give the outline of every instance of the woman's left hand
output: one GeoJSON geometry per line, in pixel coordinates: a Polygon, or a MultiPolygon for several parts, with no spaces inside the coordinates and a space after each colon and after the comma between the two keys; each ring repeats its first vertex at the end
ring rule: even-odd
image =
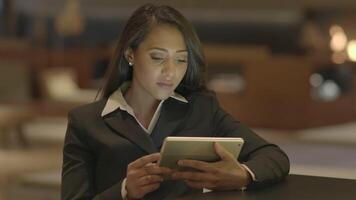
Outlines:
{"type": "Polygon", "coordinates": [[[214,147],[215,151],[221,159],[220,161],[210,163],[201,161],[193,160],[180,160],[178,163],[179,166],[193,168],[200,171],[177,171],[172,174],[172,179],[177,180],[184,180],[187,184],[189,186],[193,188],[200,189],[204,188],[212,190],[230,190],[239,189],[244,187],[248,185],[251,181],[251,177],[247,170],[240,164],[234,156],[220,145],[218,143],[214,143],[214,147]]]}

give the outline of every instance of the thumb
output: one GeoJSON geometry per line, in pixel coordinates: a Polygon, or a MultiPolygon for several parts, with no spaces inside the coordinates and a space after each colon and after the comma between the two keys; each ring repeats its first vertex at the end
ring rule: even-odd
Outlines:
{"type": "Polygon", "coordinates": [[[216,142],[214,142],[214,149],[216,153],[221,159],[222,160],[229,160],[231,157],[232,156],[230,152],[225,149],[225,148],[218,143],[216,142]]]}

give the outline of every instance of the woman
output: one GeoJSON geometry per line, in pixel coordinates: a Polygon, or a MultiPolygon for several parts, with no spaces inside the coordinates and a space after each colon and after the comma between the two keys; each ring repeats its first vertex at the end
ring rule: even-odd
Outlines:
{"type": "Polygon", "coordinates": [[[135,11],[127,23],[119,40],[116,51],[109,70],[106,84],[102,91],[102,98],[98,101],[75,109],[70,112],[63,154],[62,187],[62,199],[162,199],[180,195],[192,189],[229,190],[262,187],[281,180],[289,173],[289,158],[275,145],[267,143],[249,129],[238,122],[221,109],[213,93],[207,92],[204,88],[203,74],[205,63],[199,39],[189,22],[176,10],[170,7],[146,4],[135,11]],[[218,144],[213,147],[222,160],[212,163],[190,160],[181,160],[179,165],[199,169],[195,171],[178,172],[156,165],[160,157],[159,152],[163,141],[168,135],[181,136],[244,137],[245,143],[239,158],[235,158],[218,144]],[[164,175],[170,175],[172,180],[163,180],[164,175]]]}

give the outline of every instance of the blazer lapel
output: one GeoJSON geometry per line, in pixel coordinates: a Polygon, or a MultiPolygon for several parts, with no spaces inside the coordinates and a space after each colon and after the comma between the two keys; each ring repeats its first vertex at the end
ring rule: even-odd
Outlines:
{"type": "Polygon", "coordinates": [[[105,123],[116,132],[129,140],[138,146],[149,154],[154,153],[158,151],[149,135],[138,125],[134,118],[125,112],[119,111],[117,111],[104,118],[105,123]]]}
{"type": "Polygon", "coordinates": [[[156,125],[151,134],[151,136],[157,148],[160,149],[165,138],[170,135],[174,135],[174,133],[177,129],[180,123],[185,119],[185,115],[188,113],[189,103],[180,102],[174,99],[170,98],[164,102],[162,106],[160,115],[156,125]]]}

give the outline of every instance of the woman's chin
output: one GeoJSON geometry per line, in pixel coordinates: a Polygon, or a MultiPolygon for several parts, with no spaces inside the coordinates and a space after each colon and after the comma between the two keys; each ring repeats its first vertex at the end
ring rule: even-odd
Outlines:
{"type": "Polygon", "coordinates": [[[162,93],[157,93],[155,96],[156,99],[159,100],[165,100],[169,98],[172,94],[172,92],[170,93],[164,92],[160,92],[162,93]]]}

